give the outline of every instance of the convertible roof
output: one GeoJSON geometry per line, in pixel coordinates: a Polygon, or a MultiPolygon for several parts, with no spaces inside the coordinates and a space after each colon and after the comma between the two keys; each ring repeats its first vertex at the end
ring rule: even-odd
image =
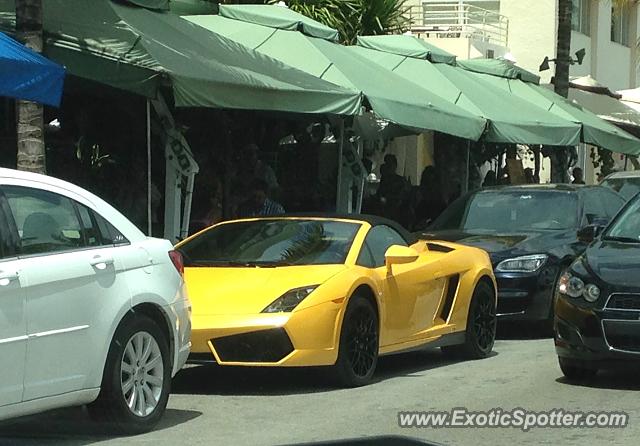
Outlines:
{"type": "Polygon", "coordinates": [[[365,222],[369,224],[373,227],[382,225],[391,227],[399,233],[405,240],[408,244],[412,244],[419,240],[418,238],[412,234],[401,225],[394,221],[383,217],[365,214],[348,214],[326,213],[303,213],[295,214],[293,213],[280,216],[268,217],[271,218],[311,218],[333,220],[350,220],[360,222],[365,222]]]}

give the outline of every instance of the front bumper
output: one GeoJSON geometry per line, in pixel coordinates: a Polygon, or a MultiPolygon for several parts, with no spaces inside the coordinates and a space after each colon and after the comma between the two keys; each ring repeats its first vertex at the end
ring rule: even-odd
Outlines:
{"type": "Polygon", "coordinates": [[[539,321],[548,320],[552,313],[553,299],[558,272],[556,267],[545,268],[538,272],[532,273],[495,273],[498,289],[498,303],[497,312],[500,320],[516,320],[539,321]]]}
{"type": "Polygon", "coordinates": [[[628,365],[630,361],[640,361],[640,312],[634,311],[592,308],[574,303],[564,296],[558,295],[555,310],[554,335],[556,352],[561,357],[580,361],[598,368],[608,368],[628,365]]]}
{"type": "Polygon", "coordinates": [[[190,361],[198,363],[207,362],[207,358],[220,365],[239,366],[284,367],[334,365],[337,359],[339,332],[342,305],[332,302],[329,302],[291,313],[241,315],[193,315],[192,345],[190,361]]]}

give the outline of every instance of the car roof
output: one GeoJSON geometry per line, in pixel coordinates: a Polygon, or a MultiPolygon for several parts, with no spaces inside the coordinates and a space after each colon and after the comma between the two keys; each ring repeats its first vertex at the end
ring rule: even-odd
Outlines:
{"type": "Polygon", "coordinates": [[[395,230],[403,237],[408,244],[414,244],[418,239],[401,225],[393,220],[378,216],[366,214],[352,214],[330,213],[288,213],[288,214],[264,217],[254,217],[253,219],[259,220],[264,219],[272,220],[283,219],[313,219],[335,221],[350,221],[358,223],[368,223],[371,227],[380,226],[388,226],[395,230]]]}
{"type": "Polygon", "coordinates": [[[640,178],[640,170],[636,170],[634,171],[627,171],[615,172],[607,176],[603,181],[605,181],[609,179],[615,179],[636,178],[640,178]]]}

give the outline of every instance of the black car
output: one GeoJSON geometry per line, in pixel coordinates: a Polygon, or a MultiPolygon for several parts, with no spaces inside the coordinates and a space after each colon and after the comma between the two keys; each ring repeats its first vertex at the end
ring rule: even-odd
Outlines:
{"type": "Polygon", "coordinates": [[[557,291],[555,309],[555,343],[561,369],[568,379],[583,379],[593,375],[601,368],[629,364],[629,360],[640,361],[640,195],[630,202],[596,241],[571,266],[561,277],[557,291]]]}
{"type": "Polygon", "coordinates": [[[553,320],[553,299],[555,287],[562,273],[587,247],[589,238],[597,229],[606,226],[624,204],[624,199],[609,189],[598,186],[548,185],[525,185],[521,186],[506,186],[475,191],[460,198],[447,208],[421,236],[430,239],[441,239],[479,247],[487,251],[491,257],[498,285],[498,316],[502,319],[538,321],[550,330],[553,320]]]}

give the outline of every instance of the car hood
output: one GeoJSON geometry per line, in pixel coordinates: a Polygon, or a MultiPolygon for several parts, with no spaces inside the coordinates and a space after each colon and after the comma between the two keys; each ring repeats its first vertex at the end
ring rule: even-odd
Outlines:
{"type": "Polygon", "coordinates": [[[476,247],[487,251],[494,262],[513,256],[517,256],[550,252],[559,247],[576,242],[576,230],[558,231],[533,231],[506,233],[493,233],[467,232],[460,230],[446,230],[444,231],[435,231],[423,233],[423,238],[434,240],[445,240],[476,247]]]}
{"type": "Polygon", "coordinates": [[[590,246],[585,253],[584,258],[591,272],[603,281],[614,286],[629,287],[640,288],[640,251],[640,246],[633,244],[624,243],[609,241],[598,241],[590,246]]]}
{"type": "Polygon", "coordinates": [[[276,299],[291,289],[313,285],[320,285],[347,268],[345,265],[316,265],[314,266],[298,266],[271,268],[213,268],[209,267],[195,268],[191,267],[185,268],[185,278],[194,314],[201,315],[258,314],[276,299]]]}

